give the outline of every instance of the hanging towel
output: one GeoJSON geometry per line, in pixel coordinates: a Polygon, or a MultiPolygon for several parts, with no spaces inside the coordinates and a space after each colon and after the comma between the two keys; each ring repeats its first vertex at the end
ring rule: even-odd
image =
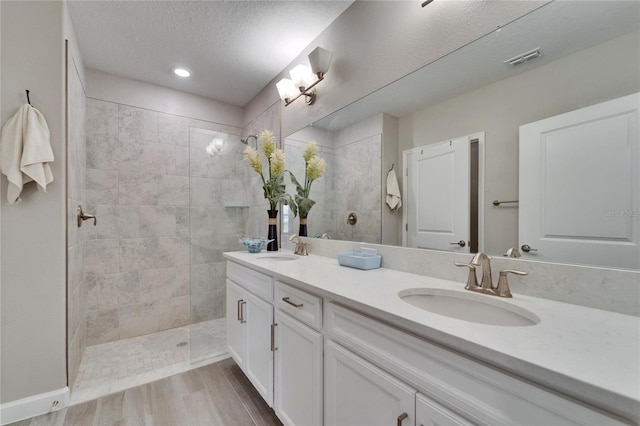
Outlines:
{"type": "Polygon", "coordinates": [[[53,162],[54,158],[50,142],[50,133],[45,119],[41,112],[29,104],[25,104],[3,126],[0,138],[1,160],[0,168],[2,173],[7,176],[9,182],[7,192],[7,197],[9,204],[14,204],[22,200],[19,197],[25,183],[35,181],[41,190],[45,192],[47,185],[54,181],[49,163],[53,162]]]}
{"type": "Polygon", "coordinates": [[[392,211],[398,211],[402,205],[401,196],[397,179],[395,171],[392,168],[388,173],[387,177],[386,192],[387,190],[386,202],[389,207],[392,211]]]}

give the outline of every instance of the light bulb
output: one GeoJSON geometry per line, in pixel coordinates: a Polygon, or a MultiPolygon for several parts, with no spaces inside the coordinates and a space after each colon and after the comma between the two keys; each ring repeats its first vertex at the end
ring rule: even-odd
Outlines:
{"type": "Polygon", "coordinates": [[[304,65],[299,64],[290,71],[290,75],[294,85],[297,88],[302,92],[306,87],[310,86],[313,82],[313,75],[308,67],[304,65]]]}
{"type": "Polygon", "coordinates": [[[298,90],[290,79],[282,78],[276,85],[279,95],[282,100],[291,99],[297,94],[298,90]]]}

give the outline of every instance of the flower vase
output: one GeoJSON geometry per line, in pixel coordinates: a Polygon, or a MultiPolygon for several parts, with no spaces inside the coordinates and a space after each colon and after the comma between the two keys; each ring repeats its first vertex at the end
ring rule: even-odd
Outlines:
{"type": "Polygon", "coordinates": [[[274,241],[269,241],[266,247],[267,251],[278,251],[278,247],[277,224],[277,219],[278,209],[273,209],[271,210],[267,210],[268,216],[269,217],[268,222],[268,233],[267,238],[274,241]]]}
{"type": "Polygon", "coordinates": [[[307,237],[307,217],[303,218],[301,216],[299,226],[299,231],[298,235],[302,237],[307,237]]]}

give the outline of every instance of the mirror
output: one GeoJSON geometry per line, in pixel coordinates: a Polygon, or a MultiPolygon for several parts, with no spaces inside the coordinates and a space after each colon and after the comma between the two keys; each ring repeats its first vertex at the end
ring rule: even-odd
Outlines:
{"type": "MultiPolygon", "coordinates": [[[[298,155],[294,150],[313,138],[322,146],[328,162],[326,182],[311,189],[311,198],[319,197],[309,216],[309,237],[327,234],[331,238],[400,245],[404,226],[401,213],[392,213],[385,203],[386,175],[393,164],[402,189],[403,176],[402,153],[411,149],[481,132],[485,133],[484,174],[482,188],[484,196],[480,206],[481,250],[500,257],[510,247],[518,247],[518,203],[493,205],[494,200],[518,200],[518,156],[519,126],[640,91],[640,2],[603,1],[598,2],[552,2],[322,119],[283,139],[288,161],[293,164],[298,155]],[[356,226],[346,225],[350,207],[343,207],[343,201],[361,202],[367,214],[359,215],[356,226]],[[540,48],[541,56],[517,66],[507,66],[505,61],[536,48],[540,48]],[[352,159],[345,148],[353,145],[354,152],[352,159]],[[321,213],[328,218],[314,222],[321,213]]],[[[287,226],[289,233],[297,233],[297,220],[289,219],[287,226]]]]}

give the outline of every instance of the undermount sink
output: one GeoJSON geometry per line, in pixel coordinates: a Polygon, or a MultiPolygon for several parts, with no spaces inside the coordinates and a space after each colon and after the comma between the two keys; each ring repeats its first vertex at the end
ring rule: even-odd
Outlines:
{"type": "Polygon", "coordinates": [[[275,261],[283,261],[296,260],[300,258],[301,257],[293,254],[285,253],[268,253],[266,254],[261,254],[256,257],[256,259],[261,259],[275,261]]]}
{"type": "Polygon", "coordinates": [[[532,312],[494,297],[480,294],[441,289],[423,288],[417,288],[400,291],[398,295],[402,300],[418,308],[441,315],[461,320],[483,324],[503,326],[531,326],[540,322],[540,318],[532,312]]]}

